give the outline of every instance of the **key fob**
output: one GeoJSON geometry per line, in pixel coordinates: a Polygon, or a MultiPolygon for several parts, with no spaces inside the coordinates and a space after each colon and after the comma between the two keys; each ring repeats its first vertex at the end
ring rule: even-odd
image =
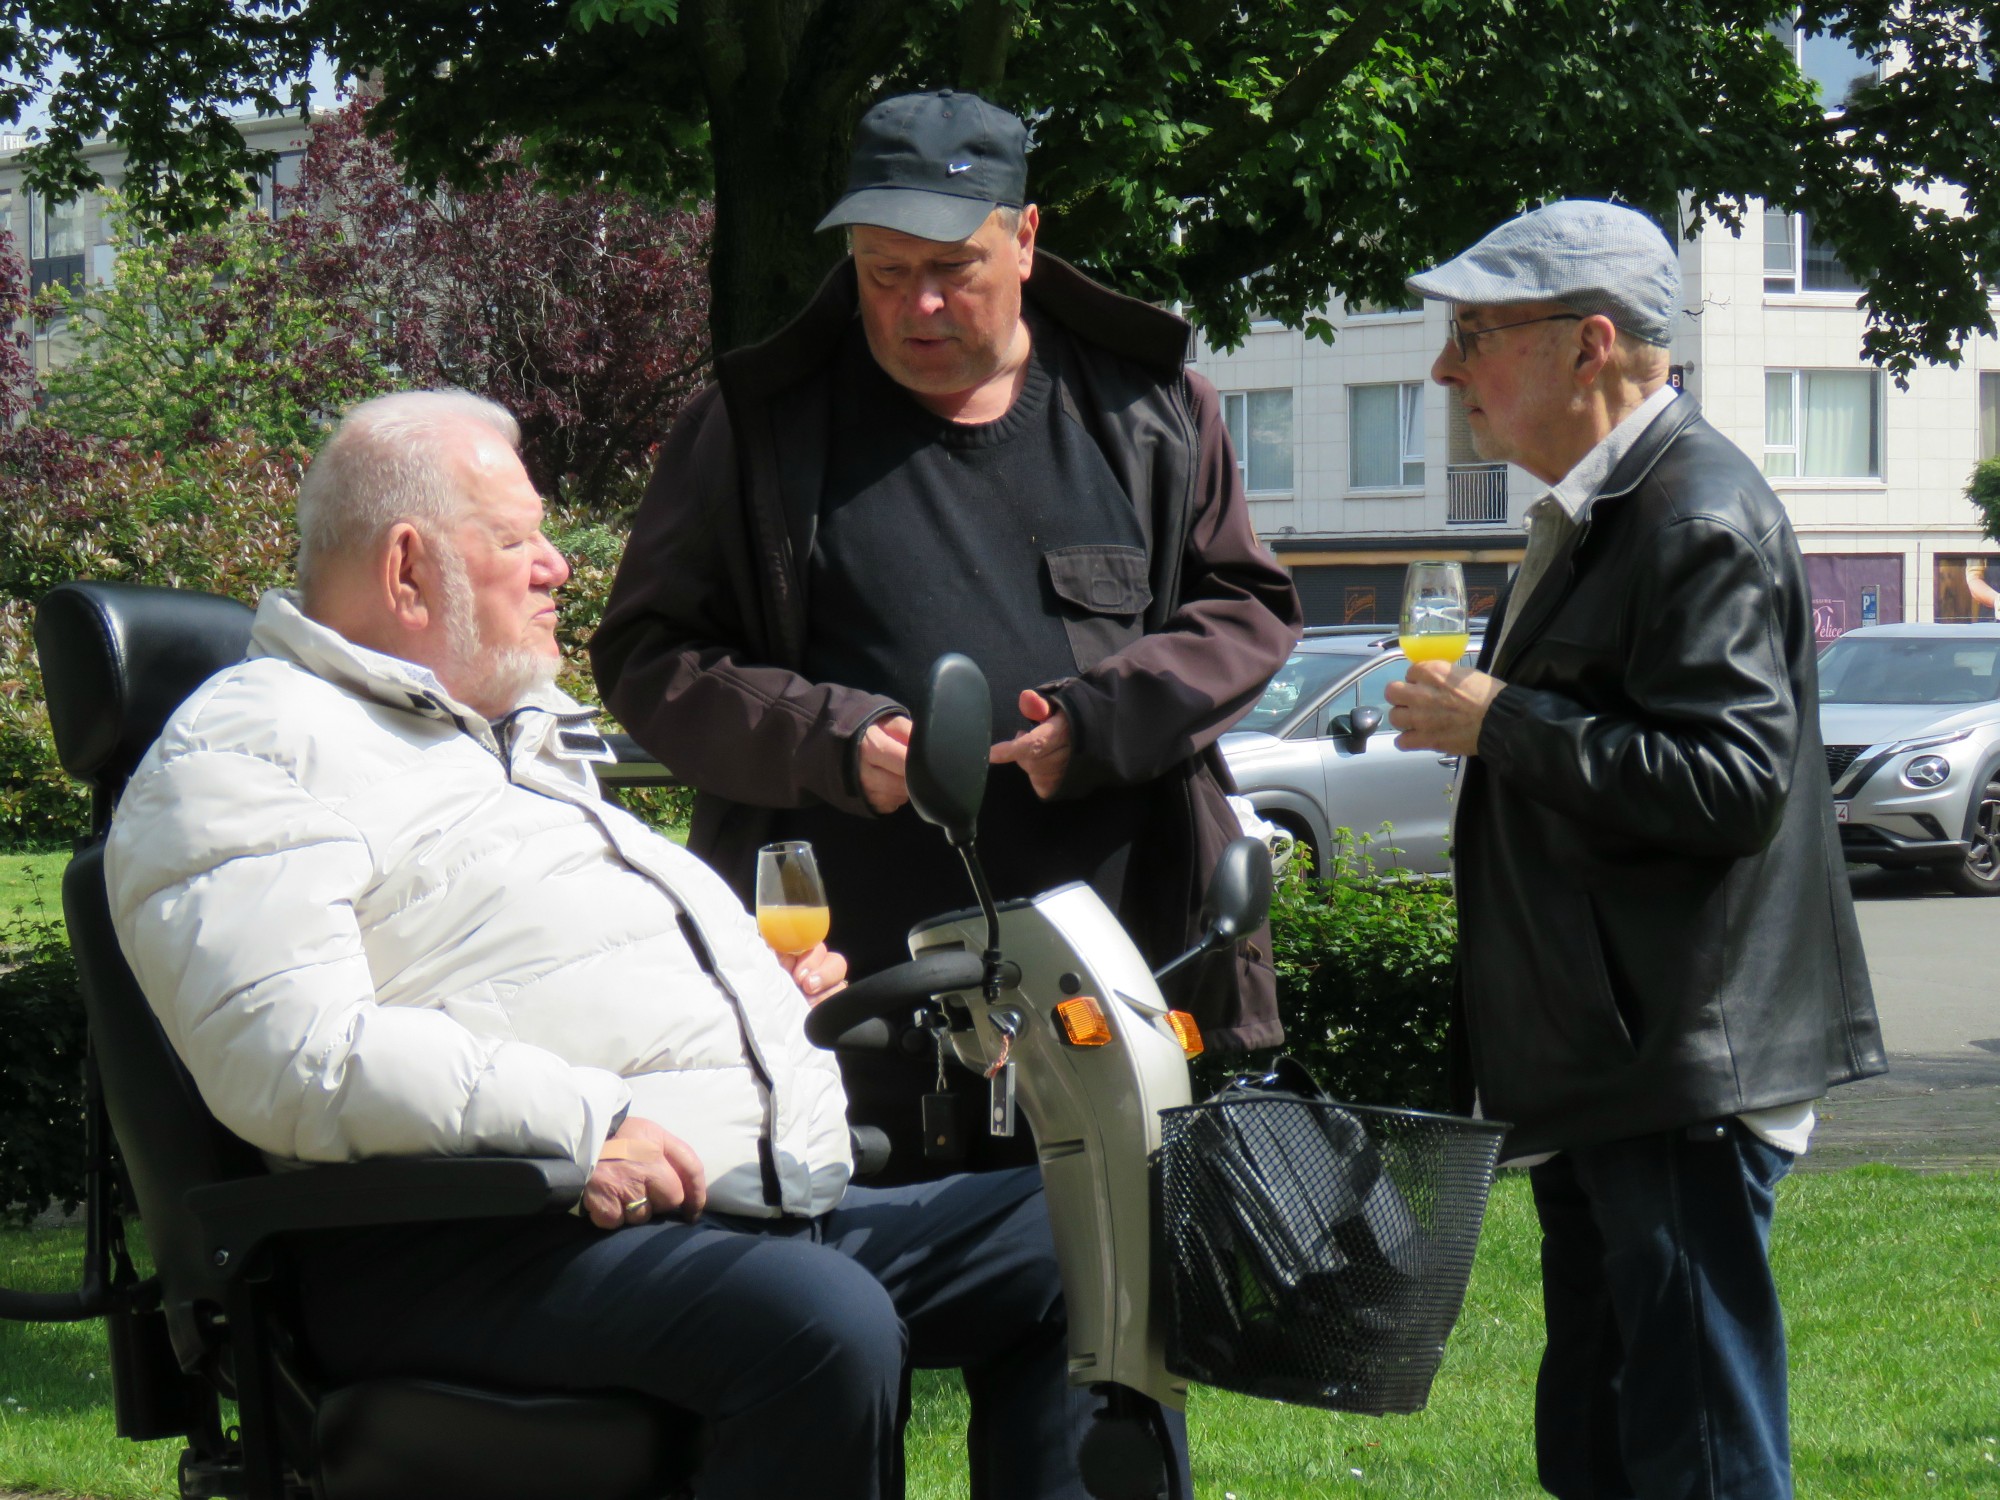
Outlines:
{"type": "Polygon", "coordinates": [[[1010,1060],[1003,1064],[991,1079],[991,1098],[989,1114],[989,1133],[995,1137],[1012,1137],[1015,1133],[1015,1064],[1010,1060]]]}
{"type": "Polygon", "coordinates": [[[962,1162],[966,1153],[966,1145],[960,1126],[955,1096],[947,1092],[926,1093],[921,1099],[921,1115],[923,1131],[923,1154],[926,1160],[946,1162],[962,1162]]]}

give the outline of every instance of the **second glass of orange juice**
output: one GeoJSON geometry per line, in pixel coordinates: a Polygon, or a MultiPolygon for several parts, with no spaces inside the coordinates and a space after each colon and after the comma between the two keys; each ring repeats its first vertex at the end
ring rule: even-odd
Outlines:
{"type": "Polygon", "coordinates": [[[1400,623],[1399,642],[1410,662],[1438,660],[1455,662],[1465,654],[1469,641],[1465,584],[1461,565],[1454,561],[1420,561],[1408,566],[1400,623]]]}

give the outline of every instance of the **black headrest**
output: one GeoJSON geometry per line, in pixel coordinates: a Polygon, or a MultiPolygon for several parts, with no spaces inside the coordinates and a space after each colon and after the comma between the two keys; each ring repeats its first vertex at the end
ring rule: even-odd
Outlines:
{"type": "Polygon", "coordinates": [[[38,604],[33,632],[59,761],[68,773],[95,786],[121,787],[175,710],[207,677],[244,658],[254,616],[247,606],[225,597],[156,587],[104,582],[70,582],[53,588],[38,604]]]}

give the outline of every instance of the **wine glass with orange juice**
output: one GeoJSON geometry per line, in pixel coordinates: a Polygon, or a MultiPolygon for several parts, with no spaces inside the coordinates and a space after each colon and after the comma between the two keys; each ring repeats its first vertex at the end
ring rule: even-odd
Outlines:
{"type": "Polygon", "coordinates": [[[1457,663],[1466,652],[1469,642],[1465,581],[1460,563],[1453,561],[1420,561],[1411,564],[1407,570],[1398,641],[1410,662],[1438,660],[1457,663]]]}
{"type": "Polygon", "coordinates": [[[761,936],[774,951],[791,959],[805,953],[827,937],[830,921],[828,901],[810,842],[790,841],[765,846],[759,850],[756,877],[756,916],[761,936]]]}

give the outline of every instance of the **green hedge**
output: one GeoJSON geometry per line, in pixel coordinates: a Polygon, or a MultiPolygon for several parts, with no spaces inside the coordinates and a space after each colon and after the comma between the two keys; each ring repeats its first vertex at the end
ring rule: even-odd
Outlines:
{"type": "MultiPolygon", "coordinates": [[[[1457,936],[1455,898],[1446,880],[1378,878],[1368,855],[1369,840],[1340,829],[1324,881],[1296,863],[1278,883],[1271,914],[1279,1009],[1287,1037],[1285,1049],[1304,1063],[1333,1097],[1357,1103],[1436,1109],[1448,1107],[1444,1042],[1453,991],[1457,936]]],[[[1211,1087],[1242,1067],[1242,1059],[1211,1059],[1198,1072],[1197,1085],[1211,1087]]]]}
{"type": "Polygon", "coordinates": [[[85,1023],[75,966],[61,922],[51,917],[17,914],[0,924],[0,1222],[26,1222],[55,1199],[72,1209],[81,1196],[83,1173],[83,1063],[85,1023]]]}

